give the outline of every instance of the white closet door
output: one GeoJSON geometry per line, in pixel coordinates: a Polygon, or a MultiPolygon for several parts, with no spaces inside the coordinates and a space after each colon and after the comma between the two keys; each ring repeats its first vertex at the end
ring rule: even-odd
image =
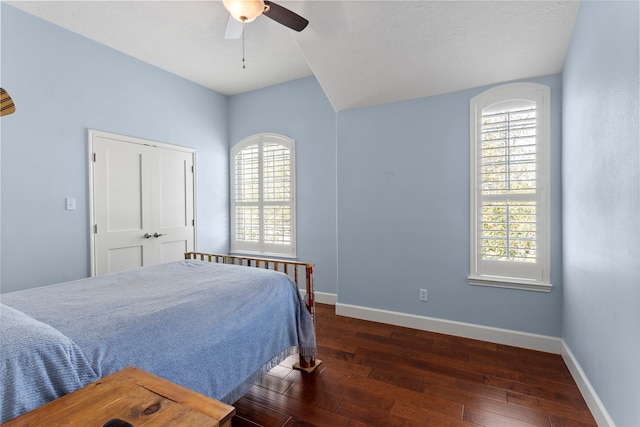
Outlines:
{"type": "Polygon", "coordinates": [[[92,265],[92,275],[98,275],[166,262],[184,259],[184,252],[195,250],[194,181],[194,154],[193,150],[100,132],[90,131],[89,135],[91,171],[92,265]]]}
{"type": "Polygon", "coordinates": [[[159,237],[154,237],[154,261],[162,263],[183,259],[185,251],[194,251],[194,198],[193,155],[190,153],[160,148],[153,150],[153,158],[155,169],[152,194],[154,218],[154,236],[158,233],[159,237]]]}

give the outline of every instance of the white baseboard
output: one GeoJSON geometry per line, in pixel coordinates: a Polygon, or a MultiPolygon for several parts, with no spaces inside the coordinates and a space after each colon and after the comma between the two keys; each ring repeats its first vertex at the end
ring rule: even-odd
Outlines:
{"type": "MultiPolygon", "coordinates": [[[[315,296],[315,302],[323,304],[333,305],[335,306],[337,302],[337,295],[335,294],[320,292],[314,292],[315,296]]],[[[299,289],[300,293],[303,298],[306,296],[306,289],[299,289]]]]}
{"type": "Polygon", "coordinates": [[[434,318],[351,305],[336,303],[336,314],[349,317],[423,330],[496,343],[547,352],[561,355],[562,350],[561,339],[559,338],[498,328],[483,326],[467,323],[434,318]]]}
{"type": "Polygon", "coordinates": [[[562,356],[583,397],[587,404],[599,427],[616,427],[608,412],[596,393],[578,362],[569,348],[563,340],[562,343],[562,356]]]}
{"type": "Polygon", "coordinates": [[[334,294],[319,292],[315,292],[316,302],[323,304],[333,305],[335,306],[337,302],[337,296],[338,295],[334,294]]]}

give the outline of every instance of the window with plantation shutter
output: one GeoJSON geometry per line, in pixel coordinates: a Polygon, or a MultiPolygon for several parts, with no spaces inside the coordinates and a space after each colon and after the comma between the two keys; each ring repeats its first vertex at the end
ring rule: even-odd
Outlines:
{"type": "Polygon", "coordinates": [[[486,90],[471,100],[471,269],[469,279],[473,284],[545,291],[552,289],[549,280],[549,149],[549,88],[543,85],[528,83],[513,83],[486,90]]]}
{"type": "Polygon", "coordinates": [[[230,167],[231,172],[231,252],[276,256],[295,257],[295,162],[294,141],[281,135],[269,134],[258,134],[250,137],[235,145],[231,151],[230,167]]]}

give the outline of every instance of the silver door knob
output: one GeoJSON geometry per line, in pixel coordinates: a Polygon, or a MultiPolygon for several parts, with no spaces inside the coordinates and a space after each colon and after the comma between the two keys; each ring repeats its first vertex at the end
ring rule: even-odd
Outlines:
{"type": "Polygon", "coordinates": [[[153,237],[157,238],[161,236],[165,235],[167,234],[162,234],[155,232],[153,235],[153,237]]]}
{"type": "Polygon", "coordinates": [[[145,233],[143,236],[143,238],[147,239],[153,236],[148,233],[145,233]]]}

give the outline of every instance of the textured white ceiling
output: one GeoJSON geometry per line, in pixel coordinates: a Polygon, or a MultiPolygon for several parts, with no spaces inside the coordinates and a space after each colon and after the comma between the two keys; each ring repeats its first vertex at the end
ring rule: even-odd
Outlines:
{"type": "Polygon", "coordinates": [[[336,111],[433,95],[507,81],[561,72],[579,3],[576,1],[499,1],[313,0],[276,2],[308,18],[311,24],[299,34],[263,16],[245,26],[246,69],[242,69],[242,40],[224,40],[224,32],[228,14],[219,0],[183,1],[24,1],[7,2],[51,22],[226,95],[236,94],[312,75],[316,76],[336,111]]]}

